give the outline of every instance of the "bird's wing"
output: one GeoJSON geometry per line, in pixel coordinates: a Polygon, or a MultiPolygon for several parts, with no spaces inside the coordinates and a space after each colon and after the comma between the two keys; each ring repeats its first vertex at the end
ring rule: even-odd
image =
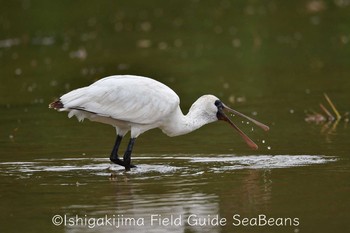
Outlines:
{"type": "Polygon", "coordinates": [[[124,75],[126,76],[111,76],[100,80],[87,87],[80,88],[72,91],[64,95],[60,98],[66,110],[73,109],[81,110],[124,121],[142,124],[148,124],[155,123],[173,112],[179,104],[179,98],[173,90],[161,83],[152,79],[136,76],[124,75]]]}

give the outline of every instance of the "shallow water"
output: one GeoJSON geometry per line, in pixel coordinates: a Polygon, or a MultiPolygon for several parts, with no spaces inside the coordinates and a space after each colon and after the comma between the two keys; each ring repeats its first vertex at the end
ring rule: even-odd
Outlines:
{"type": "MultiPolygon", "coordinates": [[[[331,156],[309,155],[261,155],[237,156],[232,154],[220,155],[215,154],[209,155],[200,155],[196,154],[190,155],[182,154],[178,155],[165,155],[161,156],[151,155],[139,155],[132,160],[138,163],[137,167],[126,173],[138,175],[141,174],[157,173],[162,174],[179,172],[183,175],[189,174],[218,173],[232,170],[251,169],[264,169],[287,168],[320,164],[325,164],[331,162],[335,162],[339,159],[331,156]],[[187,167],[177,166],[177,164],[181,164],[185,165],[186,162],[187,167]],[[154,164],[154,158],[161,165],[154,164]],[[152,164],[151,166],[147,162],[152,164]]],[[[31,176],[41,172],[68,172],[85,173],[104,176],[108,175],[112,172],[119,172],[121,175],[125,173],[124,168],[110,163],[109,159],[93,158],[70,158],[66,159],[38,159],[31,162],[6,162],[0,163],[2,167],[1,172],[13,176],[31,176]]]]}
{"type": "MultiPolygon", "coordinates": [[[[348,1],[226,1],[148,1],[147,6],[141,1],[0,1],[0,211],[0,232],[211,232],[349,232],[350,186],[350,133],[348,119],[350,92],[350,18],[348,1]],[[109,162],[108,157],[115,139],[115,130],[109,126],[86,121],[82,123],[47,108],[48,104],[65,92],[89,84],[98,79],[113,74],[137,74],[154,78],[173,88],[181,98],[181,107],[185,113],[198,96],[210,93],[216,95],[227,105],[270,126],[271,131],[265,132],[235,116],[230,117],[260,148],[253,152],[229,125],[218,121],[190,134],[170,139],[158,130],[146,132],[137,139],[132,157],[133,161],[138,167],[129,172],[109,162]],[[306,113],[322,113],[320,102],[334,114],[324,97],[324,93],[328,94],[343,117],[340,121],[326,122],[305,122],[306,113]]],[[[121,152],[126,146],[126,139],[122,141],[121,152]]]]}
{"type": "Polygon", "coordinates": [[[348,209],[336,200],[348,198],[343,191],[348,171],[341,171],[344,166],[349,166],[349,162],[337,156],[313,155],[252,155],[244,156],[232,154],[142,154],[134,156],[135,169],[127,173],[120,167],[110,163],[108,159],[99,157],[93,158],[80,157],[59,159],[43,158],[27,161],[5,162],[0,163],[2,182],[5,188],[2,195],[9,202],[3,203],[13,221],[19,214],[25,218],[20,220],[21,225],[31,225],[27,229],[39,229],[32,226],[30,221],[40,221],[42,229],[59,230],[63,229],[67,232],[109,232],[117,229],[126,232],[142,231],[147,232],[229,232],[233,231],[246,232],[265,230],[269,232],[280,232],[284,231],[297,232],[302,229],[308,231],[318,227],[326,220],[333,223],[326,229],[331,230],[334,226],[341,227],[347,217],[348,209]],[[294,226],[287,222],[287,226],[273,227],[257,227],[239,226],[243,217],[256,218],[260,216],[297,219],[298,225],[294,226]],[[224,226],[217,226],[216,218],[225,219],[224,226]],[[205,226],[197,226],[199,220],[203,224],[209,219],[205,226]],[[174,222],[158,222],[168,218],[174,222]],[[54,221],[61,227],[55,227],[50,221],[54,221]],[[322,208],[323,213],[318,212],[317,208],[322,208]],[[40,195],[39,199],[32,195],[40,195]],[[21,214],[15,212],[21,209],[21,214]]]}

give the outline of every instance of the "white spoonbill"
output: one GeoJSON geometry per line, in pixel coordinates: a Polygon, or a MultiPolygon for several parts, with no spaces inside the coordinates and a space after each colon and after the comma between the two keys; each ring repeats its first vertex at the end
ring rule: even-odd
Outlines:
{"type": "Polygon", "coordinates": [[[174,91],[164,84],[150,78],[130,75],[117,75],[103,78],[97,81],[89,86],[76,89],[63,95],[56,101],[51,103],[48,107],[61,111],[69,111],[68,117],[76,116],[80,122],[85,118],[94,121],[112,125],[116,128],[117,137],[112,151],[110,157],[112,162],[122,166],[127,170],[135,166],[131,164],[131,154],[136,138],[141,134],[148,130],[155,128],[160,128],[167,136],[176,136],[185,134],[193,131],[206,124],[219,120],[225,121],[235,128],[249,146],[255,150],[259,147],[247,136],[225,115],[224,110],[245,118],[267,131],[269,127],[228,107],[224,104],[216,97],[212,95],[203,95],[194,102],[187,115],[184,116],[179,106],[180,101],[178,96],[174,91]],[[118,156],[118,150],[122,139],[128,131],[131,131],[131,137],[122,161],[118,156]]]}

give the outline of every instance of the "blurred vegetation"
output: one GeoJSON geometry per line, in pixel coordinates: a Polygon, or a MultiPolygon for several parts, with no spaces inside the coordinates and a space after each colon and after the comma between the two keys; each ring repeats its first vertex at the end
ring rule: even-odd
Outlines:
{"type": "MultiPolygon", "coordinates": [[[[8,1],[0,0],[0,109],[2,113],[0,142],[3,147],[14,147],[9,142],[16,136],[17,141],[32,141],[33,146],[42,147],[38,141],[44,140],[52,146],[64,139],[48,139],[53,130],[59,128],[64,136],[82,130],[74,121],[68,121],[65,117],[47,109],[48,103],[68,91],[90,83],[105,76],[117,74],[134,74],[152,77],[167,84],[179,94],[184,112],[199,95],[211,93],[245,112],[259,113],[257,118],[271,125],[277,124],[275,131],[275,141],[290,127],[290,136],[300,133],[295,125],[304,117],[303,111],[316,104],[325,92],[332,96],[340,111],[347,112],[350,84],[350,0],[304,0],[288,1],[266,0],[206,1],[194,0],[164,1],[160,0],[140,1],[133,0],[127,1],[77,1],[63,0],[59,1],[21,0],[8,1]],[[291,109],[294,113],[295,124],[290,124],[291,109]],[[38,125],[37,130],[29,130],[29,125],[38,125]],[[65,129],[56,126],[67,125],[65,129]]],[[[93,126],[90,132],[92,139],[98,126],[93,126]]],[[[102,132],[107,128],[100,126],[102,132]]]]}

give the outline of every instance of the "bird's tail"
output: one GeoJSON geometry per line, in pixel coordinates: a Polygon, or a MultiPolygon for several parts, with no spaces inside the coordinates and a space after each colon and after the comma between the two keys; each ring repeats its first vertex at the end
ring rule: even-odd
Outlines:
{"type": "Polygon", "coordinates": [[[55,101],[49,104],[49,108],[51,108],[57,110],[58,110],[64,107],[63,103],[59,100],[55,101]]]}

